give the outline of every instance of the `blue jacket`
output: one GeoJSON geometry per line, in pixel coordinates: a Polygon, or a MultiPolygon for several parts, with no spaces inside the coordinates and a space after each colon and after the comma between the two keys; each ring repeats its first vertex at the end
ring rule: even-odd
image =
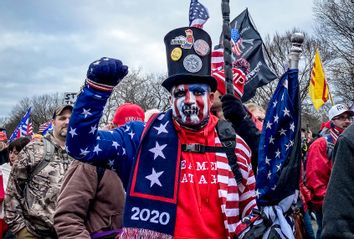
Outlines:
{"type": "Polygon", "coordinates": [[[125,190],[127,188],[129,177],[136,153],[139,145],[141,136],[144,128],[144,123],[139,121],[133,121],[111,131],[97,130],[100,119],[105,105],[110,93],[101,92],[85,86],[79,95],[75,104],[72,115],[70,119],[66,141],[66,147],[69,155],[78,160],[110,169],[116,171],[123,183],[125,190]]]}

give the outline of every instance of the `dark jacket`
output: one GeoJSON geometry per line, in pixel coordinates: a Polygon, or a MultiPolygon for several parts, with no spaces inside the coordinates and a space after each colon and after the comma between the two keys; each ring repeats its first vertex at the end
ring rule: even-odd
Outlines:
{"type": "Polygon", "coordinates": [[[354,162],[354,126],[353,124],[345,130],[339,137],[334,150],[334,163],[326,195],[324,200],[323,213],[323,226],[321,238],[325,239],[329,238],[333,239],[338,238],[345,239],[354,238],[354,162]]]}
{"type": "Polygon", "coordinates": [[[122,217],[125,198],[125,192],[121,181],[117,174],[111,170],[106,169],[101,179],[99,181],[96,167],[89,164],[83,163],[75,160],[68,170],[64,178],[63,184],[58,199],[56,211],[54,217],[54,226],[57,232],[59,238],[90,238],[91,233],[121,228],[122,226],[122,217]]]}

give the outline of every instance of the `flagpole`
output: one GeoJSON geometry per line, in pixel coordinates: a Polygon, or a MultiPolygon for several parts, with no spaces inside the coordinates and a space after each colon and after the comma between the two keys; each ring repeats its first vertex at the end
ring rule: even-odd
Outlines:
{"type": "Polygon", "coordinates": [[[301,47],[304,40],[304,34],[302,33],[293,33],[291,37],[291,41],[292,45],[290,50],[289,59],[289,69],[298,69],[298,67],[301,51],[302,53],[302,49],[301,47]]]}
{"type": "Polygon", "coordinates": [[[331,92],[330,92],[328,83],[327,82],[328,88],[329,97],[332,105],[333,107],[334,105],[334,103],[331,92]]]}
{"type": "Polygon", "coordinates": [[[222,0],[221,3],[222,12],[223,20],[223,36],[224,58],[224,72],[225,76],[226,92],[229,94],[233,94],[233,90],[232,81],[233,77],[232,70],[231,44],[230,41],[231,37],[230,22],[230,11],[229,0],[222,0]]]}

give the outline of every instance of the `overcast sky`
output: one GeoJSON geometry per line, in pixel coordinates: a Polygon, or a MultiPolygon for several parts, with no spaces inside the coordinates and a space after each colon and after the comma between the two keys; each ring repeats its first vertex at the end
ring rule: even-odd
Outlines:
{"type": "MultiPolygon", "coordinates": [[[[12,109],[23,97],[57,92],[61,93],[78,91],[80,86],[83,82],[88,64],[103,56],[119,58],[132,69],[142,68],[144,73],[166,73],[167,69],[165,61],[165,48],[163,41],[164,35],[172,29],[189,25],[188,16],[190,0],[155,0],[151,1],[141,0],[63,0],[59,1],[37,0],[26,1],[14,0],[2,0],[0,10],[0,117],[7,117],[12,109]]],[[[311,33],[313,27],[312,0],[268,0],[264,1],[256,0],[230,0],[231,20],[247,7],[258,30],[263,38],[268,34],[272,35],[276,32],[282,33],[295,27],[311,33]]],[[[209,9],[210,18],[203,27],[212,36],[214,46],[220,34],[222,24],[221,7],[221,1],[213,0],[199,0],[202,4],[209,9]]]]}

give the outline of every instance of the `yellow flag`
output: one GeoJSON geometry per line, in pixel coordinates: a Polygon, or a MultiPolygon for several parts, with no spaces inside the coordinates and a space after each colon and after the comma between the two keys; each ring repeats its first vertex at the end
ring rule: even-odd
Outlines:
{"type": "Polygon", "coordinates": [[[312,69],[309,88],[309,94],[312,100],[314,106],[317,111],[329,98],[329,89],[325,76],[320,57],[318,49],[316,49],[316,51],[313,68],[312,69]]]}

